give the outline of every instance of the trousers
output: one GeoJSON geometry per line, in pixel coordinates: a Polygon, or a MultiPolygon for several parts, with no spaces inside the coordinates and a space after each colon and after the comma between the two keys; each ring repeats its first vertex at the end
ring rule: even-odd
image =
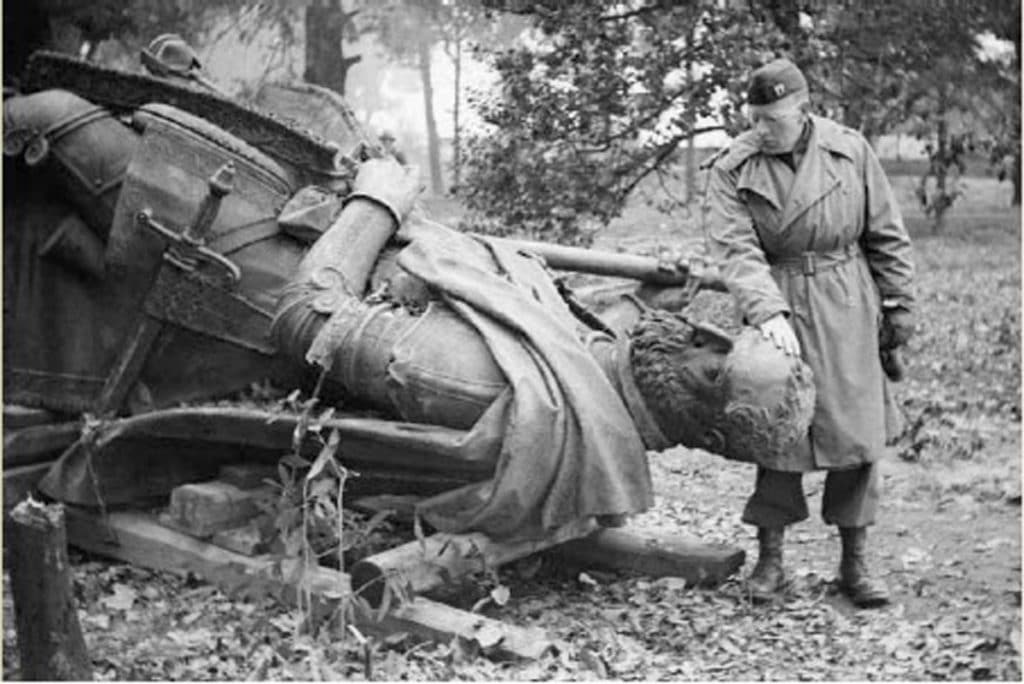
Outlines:
{"type": "MultiPolygon", "coordinates": [[[[874,524],[879,503],[879,479],[877,463],[869,463],[855,468],[829,471],[826,477],[824,493],[822,499],[822,518],[828,524],[843,527],[861,527],[874,524]]],[[[742,522],[760,527],[781,528],[807,519],[809,515],[807,503],[802,484],[802,473],[777,471],[758,467],[754,491],[748,500],[742,515],[742,522]]]]}

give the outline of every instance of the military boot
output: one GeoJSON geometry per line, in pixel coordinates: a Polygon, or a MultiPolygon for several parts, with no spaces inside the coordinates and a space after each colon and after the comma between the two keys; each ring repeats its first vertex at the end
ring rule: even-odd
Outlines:
{"type": "Polygon", "coordinates": [[[839,527],[842,545],[842,554],[839,572],[839,589],[857,606],[862,608],[877,607],[889,603],[889,592],[884,582],[880,579],[871,577],[865,558],[866,536],[866,527],[839,527]]]}
{"type": "Polygon", "coordinates": [[[757,563],[746,581],[746,588],[752,600],[758,603],[768,602],[774,599],[786,585],[782,563],[782,557],[784,534],[784,528],[772,528],[758,527],[759,550],[757,563]]]}

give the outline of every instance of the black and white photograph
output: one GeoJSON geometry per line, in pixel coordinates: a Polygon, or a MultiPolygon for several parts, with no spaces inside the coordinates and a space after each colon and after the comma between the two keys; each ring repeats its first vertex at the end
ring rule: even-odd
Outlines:
{"type": "Polygon", "coordinates": [[[3,679],[46,681],[1021,681],[1021,2],[1014,0],[38,0],[3,3],[3,679]]]}

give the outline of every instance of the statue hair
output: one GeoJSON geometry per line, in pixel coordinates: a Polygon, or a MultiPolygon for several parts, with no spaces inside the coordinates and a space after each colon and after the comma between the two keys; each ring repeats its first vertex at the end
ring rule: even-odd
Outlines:
{"type": "MultiPolygon", "coordinates": [[[[793,359],[781,402],[773,406],[756,405],[736,398],[729,366],[725,358],[717,375],[695,383],[692,368],[684,362],[688,354],[692,357],[696,330],[685,316],[661,310],[647,309],[630,332],[631,348],[630,360],[635,384],[666,438],[673,443],[708,449],[733,460],[753,461],[755,455],[778,458],[792,450],[805,435],[814,407],[815,396],[812,373],[803,361],[793,359]]],[[[731,312],[712,305],[722,322],[727,322],[731,312]]]]}
{"type": "MultiPolygon", "coordinates": [[[[719,428],[727,437],[726,456],[738,460],[752,460],[750,455],[757,454],[776,462],[786,456],[807,433],[805,426],[809,424],[814,411],[815,395],[812,373],[803,361],[793,360],[782,401],[771,407],[759,406],[737,400],[731,400],[726,404],[719,428]]],[[[729,378],[728,370],[725,375],[729,378]]]]}
{"type": "Polygon", "coordinates": [[[666,438],[673,443],[699,447],[697,441],[722,413],[726,404],[726,387],[723,378],[716,378],[710,391],[695,384],[691,369],[682,361],[693,348],[695,329],[683,316],[662,310],[650,309],[645,311],[630,332],[631,352],[630,359],[634,381],[644,400],[666,438]]]}

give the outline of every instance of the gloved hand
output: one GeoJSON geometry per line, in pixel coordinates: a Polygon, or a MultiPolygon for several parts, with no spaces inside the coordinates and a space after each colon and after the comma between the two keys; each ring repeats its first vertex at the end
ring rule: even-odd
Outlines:
{"type": "Polygon", "coordinates": [[[879,333],[879,349],[888,350],[906,345],[914,333],[914,325],[913,314],[905,308],[900,307],[884,308],[879,333]]]}
{"type": "Polygon", "coordinates": [[[791,325],[785,315],[780,313],[763,322],[757,326],[765,338],[770,340],[787,355],[800,357],[801,351],[799,342],[791,325]]]}
{"type": "Polygon", "coordinates": [[[394,217],[397,225],[400,225],[411,210],[416,199],[423,190],[423,186],[419,176],[418,168],[414,166],[402,166],[392,157],[370,159],[362,162],[353,184],[351,193],[345,198],[345,204],[356,198],[367,199],[379,204],[388,210],[394,217]]]}

